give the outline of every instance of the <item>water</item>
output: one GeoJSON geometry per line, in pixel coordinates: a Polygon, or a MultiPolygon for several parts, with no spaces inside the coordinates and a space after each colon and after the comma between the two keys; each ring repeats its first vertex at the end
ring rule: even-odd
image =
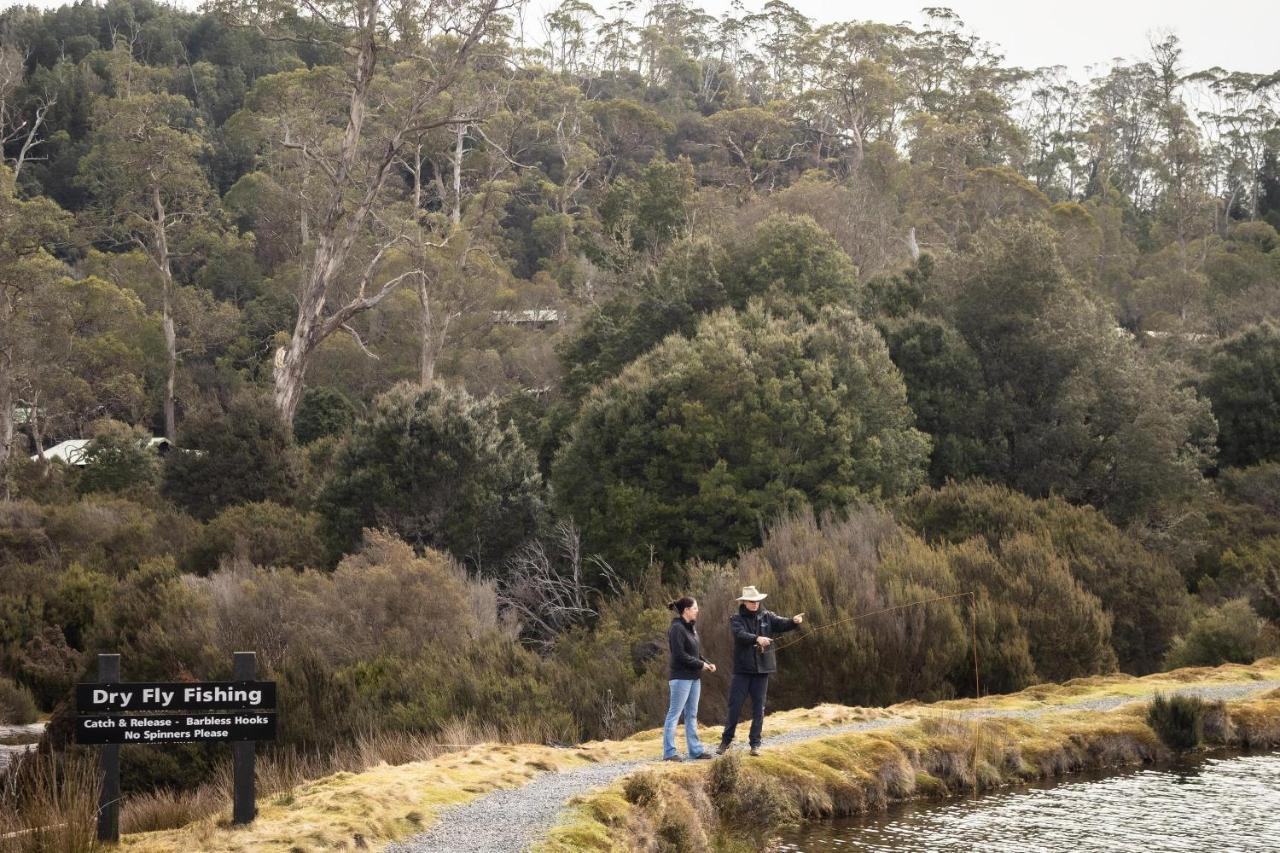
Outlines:
{"type": "Polygon", "coordinates": [[[1161,853],[1184,851],[1280,851],[1280,753],[1211,758],[1165,770],[1147,769],[1020,789],[957,801],[901,804],[878,816],[813,825],[783,836],[776,850],[794,853],[821,851],[1014,851],[1021,853],[1079,853],[1086,851],[1161,853]]]}

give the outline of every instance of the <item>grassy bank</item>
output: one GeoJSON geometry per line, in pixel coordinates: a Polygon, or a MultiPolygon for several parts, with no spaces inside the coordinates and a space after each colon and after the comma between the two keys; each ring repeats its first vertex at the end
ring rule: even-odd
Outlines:
{"type": "MultiPolygon", "coordinates": [[[[821,737],[768,751],[756,759],[733,753],[705,767],[694,765],[649,768],[574,803],[539,852],[758,849],[773,830],[802,821],[847,817],[877,811],[896,801],[979,793],[1004,786],[1053,778],[1072,772],[1155,763],[1172,757],[1146,720],[1147,702],[1135,702],[1107,712],[1061,710],[1030,718],[961,718],[954,709],[927,707],[913,723],[899,727],[821,737]]],[[[1262,676],[1265,666],[1179,672],[1159,679],[1087,679],[1098,683],[1064,685],[968,704],[1018,710],[1041,704],[1148,693],[1155,681],[1170,687],[1234,682],[1262,676]]],[[[1280,689],[1253,699],[1211,704],[1204,723],[1206,745],[1263,748],[1280,747],[1280,689]]]]}
{"type": "MultiPolygon", "coordinates": [[[[1098,677],[1036,687],[1018,694],[928,705],[908,703],[881,710],[824,705],[770,715],[768,730],[772,734],[892,717],[903,719],[903,725],[864,733],[817,738],[746,761],[717,761],[709,767],[656,766],[574,805],[547,842],[550,850],[625,849],[638,838],[667,838],[671,846],[696,848],[716,837],[721,825],[747,814],[761,815],[756,828],[803,818],[857,813],[909,796],[940,796],[1069,772],[1076,769],[1154,760],[1163,755],[1139,708],[1103,714],[1066,712],[1027,721],[994,718],[977,722],[958,720],[958,711],[986,708],[1001,710],[1052,708],[1089,699],[1176,691],[1180,687],[1280,679],[1280,660],[1270,658],[1253,665],[1181,670],[1138,679],[1122,676],[1098,677]]],[[[375,848],[382,842],[411,835],[430,825],[442,807],[467,801],[499,788],[520,786],[542,770],[565,770],[591,763],[634,760],[659,755],[660,733],[652,729],[624,740],[596,742],[569,749],[530,745],[482,744],[424,760],[335,774],[260,799],[260,816],[250,828],[231,829],[227,824],[229,808],[180,829],[125,835],[123,849],[140,853],[167,851],[299,851],[375,848]]],[[[1280,742],[1280,697],[1231,704],[1232,736],[1260,744],[1280,742]]]]}

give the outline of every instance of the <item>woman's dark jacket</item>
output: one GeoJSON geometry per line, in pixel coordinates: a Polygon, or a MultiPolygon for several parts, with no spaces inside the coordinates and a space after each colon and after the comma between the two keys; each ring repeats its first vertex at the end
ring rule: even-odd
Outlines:
{"type": "Polygon", "coordinates": [[[676,616],[667,630],[670,650],[670,680],[684,680],[701,679],[705,660],[702,656],[700,639],[694,623],[687,622],[682,616],[676,616]]]}
{"type": "Polygon", "coordinates": [[[729,623],[735,641],[734,656],[734,674],[756,675],[776,672],[776,649],[772,643],[766,650],[760,650],[756,641],[757,636],[774,637],[798,627],[792,620],[776,616],[761,606],[754,614],[741,604],[738,614],[731,617],[729,623]]]}

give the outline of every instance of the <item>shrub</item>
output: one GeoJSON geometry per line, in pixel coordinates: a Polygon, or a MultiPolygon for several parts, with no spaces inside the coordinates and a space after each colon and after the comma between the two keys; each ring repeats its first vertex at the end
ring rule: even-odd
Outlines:
{"type": "Polygon", "coordinates": [[[0,674],[0,723],[16,725],[25,725],[35,722],[38,718],[38,709],[31,691],[0,674]]]}
{"type": "Polygon", "coordinates": [[[1126,671],[1142,674],[1157,669],[1175,635],[1185,630],[1191,619],[1190,601],[1181,575],[1167,559],[1144,548],[1130,533],[1121,530],[1092,508],[1075,507],[1060,498],[1035,499],[998,485],[970,482],[919,491],[901,504],[898,516],[930,542],[962,543],[976,537],[982,539],[994,554],[1001,554],[1009,540],[1023,534],[1045,540],[1084,591],[1098,598],[1111,620],[1111,640],[1120,666],[1126,671]]]}
{"type": "Polygon", "coordinates": [[[49,508],[45,527],[49,539],[56,545],[62,563],[79,562],[94,569],[122,576],[147,560],[180,552],[186,545],[195,525],[190,518],[180,513],[159,511],[122,497],[95,495],[85,497],[75,503],[49,508]]]}
{"type": "Polygon", "coordinates": [[[149,491],[157,485],[159,474],[158,456],[149,446],[149,434],[144,430],[130,427],[122,423],[106,420],[94,424],[95,435],[86,448],[84,458],[85,466],[77,484],[80,493],[149,491]]]}
{"type": "Polygon", "coordinates": [[[209,519],[225,508],[243,503],[268,500],[287,504],[294,491],[296,475],[293,469],[289,434],[268,400],[244,395],[236,398],[226,410],[194,415],[187,420],[179,435],[179,446],[167,454],[164,467],[163,493],[188,512],[200,519],[209,519]]]}
{"type": "Polygon", "coordinates": [[[1268,321],[1249,328],[1221,344],[1215,352],[1203,385],[1219,424],[1220,459],[1224,465],[1243,466],[1266,461],[1280,461],[1280,329],[1268,321]]]}
{"type": "Polygon", "coordinates": [[[1185,636],[1178,638],[1165,659],[1166,668],[1192,666],[1215,666],[1225,663],[1251,663],[1259,657],[1269,652],[1263,629],[1264,623],[1245,599],[1233,599],[1209,610],[1194,621],[1185,636]]]}
{"type": "Polygon", "coordinates": [[[475,400],[465,392],[437,386],[425,391],[404,383],[379,397],[370,416],[352,432],[335,458],[334,473],[315,505],[323,519],[332,556],[336,557],[356,544],[364,528],[388,528],[416,547],[444,549],[476,567],[495,566],[536,531],[543,513],[542,484],[534,457],[513,426],[499,423],[495,399],[475,400]]]}
{"type": "Polygon", "coordinates": [[[293,434],[298,443],[304,445],[326,436],[340,436],[349,429],[355,420],[356,410],[350,401],[342,394],[333,388],[306,388],[293,422],[293,434]]]}
{"type": "Polygon", "coordinates": [[[1199,746],[1203,739],[1204,730],[1205,702],[1197,696],[1177,693],[1170,698],[1158,693],[1149,705],[1146,718],[1148,724],[1167,747],[1176,751],[1186,751],[1199,746]]]}
{"type": "Polygon", "coordinates": [[[322,565],[325,555],[320,542],[319,519],[314,514],[302,512],[268,501],[235,506],[225,510],[206,525],[184,557],[184,569],[204,575],[216,568],[222,559],[232,557],[262,566],[315,567],[322,565]]]}

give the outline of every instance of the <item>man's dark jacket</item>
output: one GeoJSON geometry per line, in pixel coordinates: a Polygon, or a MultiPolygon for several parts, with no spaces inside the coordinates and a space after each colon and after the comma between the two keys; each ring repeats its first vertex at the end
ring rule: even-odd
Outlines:
{"type": "Polygon", "coordinates": [[[741,604],[738,614],[731,617],[729,621],[735,643],[734,656],[734,674],[754,675],[776,672],[776,649],[772,644],[765,650],[759,650],[756,637],[763,636],[772,638],[798,627],[792,620],[774,615],[761,606],[754,614],[741,604]]]}
{"type": "Polygon", "coordinates": [[[688,622],[681,616],[676,616],[667,630],[670,650],[670,680],[695,680],[701,678],[705,660],[702,656],[700,641],[695,624],[688,622]]]}

